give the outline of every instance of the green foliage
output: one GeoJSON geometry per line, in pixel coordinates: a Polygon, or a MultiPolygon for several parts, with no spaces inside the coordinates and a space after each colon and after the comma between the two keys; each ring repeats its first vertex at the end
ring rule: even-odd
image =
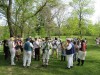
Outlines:
{"type": "Polygon", "coordinates": [[[76,18],[77,17],[78,18],[78,22],[77,23],[80,36],[82,36],[85,32],[86,34],[85,27],[86,29],[86,24],[87,26],[89,22],[87,22],[89,19],[89,17],[92,13],[93,15],[93,4],[92,0],[73,0],[70,2],[70,6],[73,8],[72,15],[72,16],[76,18]],[[88,16],[88,17],[87,18],[87,16],[88,16]]]}
{"type": "MultiPolygon", "coordinates": [[[[40,36],[44,37],[44,36],[67,35],[79,35],[81,30],[82,35],[95,35],[100,36],[99,28],[100,29],[99,23],[98,23],[94,25],[93,24],[89,22],[88,17],[90,17],[93,13],[94,10],[92,9],[94,8],[93,5],[94,4],[93,0],[71,0],[69,4],[70,6],[63,4],[62,0],[13,0],[13,4],[11,12],[11,25],[12,29],[14,32],[14,36],[15,36],[19,35],[23,37],[32,36],[40,36]],[[65,16],[64,14],[71,5],[72,9],[71,7],[72,13],[71,11],[70,16],[68,13],[68,18],[67,16],[66,18],[67,14],[65,16]],[[56,22],[55,20],[56,17],[56,22]],[[81,12],[81,16],[80,14],[81,12]]],[[[0,12],[7,18],[7,0],[1,0],[0,3],[0,12]]],[[[1,34],[0,39],[10,38],[9,37],[9,30],[10,28],[6,27],[2,27],[0,28],[2,31],[0,33],[1,34]],[[7,32],[2,32],[5,31],[7,32]],[[5,29],[7,28],[7,30],[5,29]]]]}
{"type": "Polygon", "coordinates": [[[9,31],[8,26],[0,26],[0,31],[1,29],[0,34],[0,40],[8,39],[9,37],[9,31]]]}

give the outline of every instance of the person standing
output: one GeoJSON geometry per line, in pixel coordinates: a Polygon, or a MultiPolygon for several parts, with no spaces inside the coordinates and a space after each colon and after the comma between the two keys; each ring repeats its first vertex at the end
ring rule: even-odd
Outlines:
{"type": "Polygon", "coordinates": [[[17,38],[15,41],[16,47],[15,45],[16,53],[16,61],[19,61],[20,60],[21,52],[21,47],[20,49],[21,44],[20,40],[17,38]]]}
{"type": "Polygon", "coordinates": [[[78,50],[79,50],[77,42],[72,43],[74,44],[74,51],[75,49],[74,57],[73,61],[77,61],[78,57],[78,50]]]}
{"type": "Polygon", "coordinates": [[[86,55],[86,44],[84,40],[83,41],[82,39],[81,44],[78,55],[78,64],[77,65],[79,66],[81,62],[81,66],[85,65],[84,64],[85,59],[86,55]]]}
{"type": "Polygon", "coordinates": [[[16,54],[15,46],[14,39],[15,38],[11,37],[8,43],[9,48],[11,56],[11,65],[16,65],[14,61],[15,57],[15,52],[16,54]]]}
{"type": "Polygon", "coordinates": [[[3,47],[5,59],[6,61],[10,55],[8,44],[8,40],[4,40],[3,43],[3,47]]]}
{"type": "Polygon", "coordinates": [[[73,67],[73,48],[74,50],[73,46],[74,47],[71,43],[71,39],[69,38],[67,38],[66,45],[65,44],[66,51],[67,61],[67,65],[66,69],[69,69],[73,67]]]}
{"type": "Polygon", "coordinates": [[[63,46],[64,42],[61,42],[61,61],[66,61],[66,51],[63,46]]]}
{"type": "Polygon", "coordinates": [[[56,51],[56,56],[58,59],[58,40],[55,36],[55,38],[52,43],[52,58],[54,55],[54,51],[56,51]]]}
{"type": "Polygon", "coordinates": [[[38,60],[39,62],[40,58],[40,43],[37,39],[36,37],[34,42],[33,42],[35,53],[35,60],[38,60]]]}
{"type": "Polygon", "coordinates": [[[27,38],[25,43],[24,46],[23,61],[23,67],[27,67],[25,66],[29,67],[31,63],[31,58],[33,46],[32,43],[31,43],[29,38],[27,38]],[[27,66],[26,64],[27,62],[27,66]]]}
{"type": "Polygon", "coordinates": [[[48,39],[48,37],[45,37],[45,40],[42,46],[43,54],[43,66],[46,66],[47,68],[48,65],[50,53],[50,49],[52,45],[51,44],[48,39]]]}

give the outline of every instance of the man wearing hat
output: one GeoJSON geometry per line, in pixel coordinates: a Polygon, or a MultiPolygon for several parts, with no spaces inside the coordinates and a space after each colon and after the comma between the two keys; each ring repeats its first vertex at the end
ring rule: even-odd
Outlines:
{"type": "Polygon", "coordinates": [[[50,53],[50,49],[52,45],[51,44],[48,40],[48,37],[45,37],[45,40],[42,47],[43,53],[43,66],[46,66],[47,68],[48,65],[50,53]]]}
{"type": "Polygon", "coordinates": [[[24,49],[23,60],[23,64],[24,68],[25,66],[29,67],[31,63],[31,57],[33,46],[31,42],[30,43],[30,38],[27,38],[25,44],[24,45],[24,49]],[[27,62],[27,66],[26,64],[27,62]]]}
{"type": "Polygon", "coordinates": [[[65,47],[66,51],[67,61],[67,65],[66,69],[69,69],[73,67],[73,48],[74,50],[73,46],[74,47],[71,42],[71,38],[67,38],[66,41],[67,39],[65,47]]]}

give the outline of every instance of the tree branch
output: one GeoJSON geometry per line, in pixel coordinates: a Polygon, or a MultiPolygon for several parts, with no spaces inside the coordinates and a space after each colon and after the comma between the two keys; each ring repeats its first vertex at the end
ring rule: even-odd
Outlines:
{"type": "Polygon", "coordinates": [[[45,5],[41,5],[43,6],[39,8],[34,15],[35,16],[36,15],[46,6],[47,2],[47,1],[43,4],[45,5]]]}
{"type": "Polygon", "coordinates": [[[42,12],[42,9],[46,6],[47,2],[47,0],[46,1],[35,13],[36,14],[30,15],[32,16],[27,17],[25,21],[26,21],[30,18],[36,16],[41,10],[42,12]]]}

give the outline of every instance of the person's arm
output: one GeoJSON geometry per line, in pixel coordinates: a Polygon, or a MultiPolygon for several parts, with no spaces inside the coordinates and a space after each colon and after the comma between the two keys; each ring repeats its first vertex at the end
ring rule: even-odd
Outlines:
{"type": "Polygon", "coordinates": [[[30,44],[30,45],[33,49],[33,44],[31,43],[30,44]]]}
{"type": "Polygon", "coordinates": [[[83,43],[83,50],[85,53],[86,49],[86,45],[87,44],[83,43]]]}

